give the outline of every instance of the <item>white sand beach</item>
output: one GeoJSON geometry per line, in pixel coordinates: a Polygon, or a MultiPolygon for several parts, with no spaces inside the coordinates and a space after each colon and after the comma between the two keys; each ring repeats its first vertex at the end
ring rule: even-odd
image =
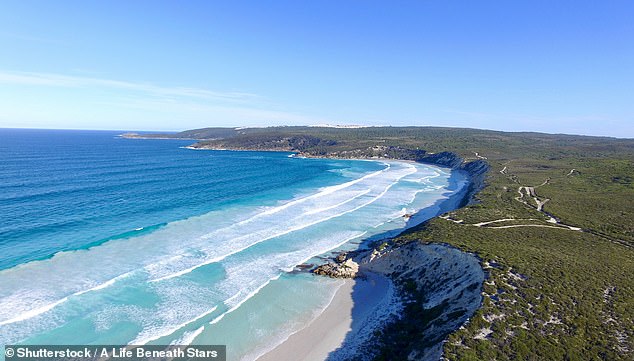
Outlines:
{"type": "Polygon", "coordinates": [[[360,330],[362,324],[366,324],[370,317],[377,308],[385,305],[388,298],[392,298],[391,283],[387,278],[372,274],[365,280],[358,279],[354,280],[347,279],[344,285],[340,287],[329,306],[320,315],[304,328],[293,334],[289,338],[272,350],[258,358],[257,361],[302,360],[309,361],[325,360],[331,352],[342,346],[347,336],[356,337],[360,330]]]}

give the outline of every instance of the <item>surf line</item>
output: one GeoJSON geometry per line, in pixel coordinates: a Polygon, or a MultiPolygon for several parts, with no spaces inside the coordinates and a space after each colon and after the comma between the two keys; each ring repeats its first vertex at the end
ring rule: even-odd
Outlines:
{"type": "MultiPolygon", "coordinates": [[[[310,210],[303,213],[296,217],[291,219],[291,221],[295,221],[299,220],[303,217],[323,212],[342,206],[350,202],[371,192],[371,187],[363,191],[357,192],[357,194],[337,204],[317,209],[310,210]]],[[[145,270],[152,274],[156,270],[160,270],[163,265],[167,265],[173,262],[184,258],[183,254],[179,254],[148,265],[144,266],[145,270]]],[[[262,229],[245,234],[232,239],[233,243],[255,236],[267,230],[268,229],[262,229]]],[[[236,226],[237,225],[232,225],[214,231],[206,236],[207,237],[215,236],[236,226]]],[[[175,277],[182,274],[176,274],[172,277],[171,273],[163,276],[158,276],[150,280],[150,282],[155,282],[175,277]]],[[[285,234],[285,232],[268,236],[262,235],[263,239],[259,239],[262,241],[285,234]]],[[[256,244],[252,242],[247,244],[247,247],[256,244]]],[[[209,259],[206,261],[216,261],[216,259],[209,259]]],[[[245,248],[237,249],[238,252],[245,248]]],[[[319,221],[325,221],[323,218],[319,221]]],[[[307,227],[311,225],[303,225],[307,227]]],[[[230,253],[230,255],[235,253],[230,253]]]]}
{"type": "Polygon", "coordinates": [[[218,308],[215,306],[191,320],[182,323],[165,331],[160,334],[148,337],[149,338],[141,339],[138,337],[129,343],[129,345],[144,345],[152,341],[154,341],[162,337],[167,336],[192,323],[199,320],[204,317],[214,312],[218,308]]]}
{"type": "MultiPolygon", "coordinates": [[[[265,211],[231,226],[218,230],[214,233],[239,225],[246,224],[264,216],[274,214],[292,206],[309,200],[322,197],[340,190],[345,189],[364,180],[375,177],[389,170],[392,166],[388,163],[382,162],[386,167],[385,168],[363,176],[357,179],[337,185],[331,186],[324,188],[319,192],[287,203],[269,210],[265,211]]],[[[24,312],[17,316],[8,320],[0,321],[0,325],[6,325],[26,320],[44,313],[66,302],[69,298],[79,296],[91,292],[107,288],[113,285],[120,280],[128,277],[139,269],[135,269],[115,277],[89,289],[78,291],[49,304],[24,312]]],[[[170,275],[154,280],[149,281],[154,282],[179,276],[180,274],[170,275]]],[[[176,256],[169,259],[172,260],[181,258],[181,256],[176,256]]],[[[143,268],[147,269],[151,265],[147,265],[143,268]]],[[[356,197],[366,194],[364,193],[356,197]]],[[[205,237],[200,238],[205,240],[205,237]]],[[[189,271],[182,274],[191,272],[189,271]]]]}
{"type": "MultiPolygon", "coordinates": [[[[271,278],[263,284],[258,287],[253,291],[249,293],[246,297],[228,310],[215,318],[208,324],[215,324],[222,320],[225,316],[235,311],[243,304],[256,295],[265,287],[273,281],[277,280],[281,277],[282,273],[278,273],[277,275],[271,278]]],[[[362,237],[368,232],[366,231],[359,233],[355,234],[345,239],[332,247],[328,247],[328,249],[323,249],[313,253],[309,256],[300,261],[298,264],[304,263],[314,257],[320,254],[327,252],[332,249],[339,247],[352,240],[356,238],[362,237]]],[[[239,297],[240,293],[236,293],[225,301],[225,304],[229,304],[239,297]]],[[[293,269],[281,269],[285,272],[289,272],[293,269]]],[[[202,329],[197,330],[196,336],[202,332],[202,329]]]]}
{"type": "Polygon", "coordinates": [[[291,228],[283,232],[280,232],[262,239],[230,252],[224,255],[212,258],[199,264],[165,276],[150,280],[149,282],[158,282],[181,276],[190,273],[196,269],[214,263],[219,262],[230,256],[243,251],[265,241],[287,234],[327,221],[332,219],[337,218],[355,211],[373,203],[384,196],[394,185],[398,183],[401,178],[416,172],[416,168],[412,167],[413,171],[400,176],[393,182],[386,187],[380,194],[369,201],[354,208],[332,216],[291,228]]]}
{"type": "MultiPolygon", "coordinates": [[[[289,202],[254,215],[246,219],[226,227],[221,228],[198,238],[198,240],[204,240],[209,239],[220,233],[255,221],[265,216],[272,215],[290,207],[304,202],[310,200],[322,197],[347,188],[362,181],[375,177],[387,171],[392,167],[389,163],[380,162],[386,166],[384,169],[371,173],[357,179],[337,185],[326,187],[317,193],[301,198],[289,202]]],[[[156,266],[157,266],[175,261],[184,257],[181,255],[176,255],[153,264],[147,265],[143,268],[149,271],[156,266]]],[[[156,282],[167,278],[162,277],[149,281],[151,282],[156,282]]],[[[368,191],[358,195],[348,201],[355,199],[368,193],[368,191]]],[[[247,234],[241,237],[249,236],[247,234]]],[[[309,212],[306,214],[314,214],[309,212]]],[[[346,201],[341,204],[347,203],[346,201]]]]}
{"type": "Polygon", "coordinates": [[[112,285],[118,281],[122,279],[126,278],[131,275],[133,271],[131,271],[120,275],[103,283],[89,289],[76,292],[59,300],[54,302],[25,312],[11,319],[3,321],[0,321],[0,326],[22,321],[29,319],[44,313],[64,303],[73,297],[106,288],[112,285]]]}
{"type": "MultiPolygon", "coordinates": [[[[317,193],[298,199],[288,202],[284,204],[262,212],[252,217],[225,228],[230,228],[238,225],[242,225],[258,219],[263,216],[277,213],[294,205],[313,199],[322,197],[343,189],[347,188],[364,180],[375,177],[387,171],[391,168],[391,165],[387,163],[381,163],[386,165],[386,168],[366,175],[357,179],[337,185],[326,187],[317,193]]],[[[206,236],[200,238],[205,239],[208,237],[206,236]]]]}

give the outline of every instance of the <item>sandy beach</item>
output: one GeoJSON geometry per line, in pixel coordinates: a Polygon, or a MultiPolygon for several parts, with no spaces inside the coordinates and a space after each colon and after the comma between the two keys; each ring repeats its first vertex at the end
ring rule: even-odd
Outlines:
{"type": "Polygon", "coordinates": [[[391,283],[387,278],[371,273],[367,279],[346,280],[344,285],[340,287],[329,306],[320,315],[304,328],[293,334],[289,338],[272,350],[257,359],[259,361],[288,360],[307,360],[314,361],[327,359],[330,353],[343,345],[345,340],[346,345],[354,344],[357,337],[363,338],[365,325],[371,321],[372,315],[376,309],[383,306],[393,295],[391,291],[391,283]]]}

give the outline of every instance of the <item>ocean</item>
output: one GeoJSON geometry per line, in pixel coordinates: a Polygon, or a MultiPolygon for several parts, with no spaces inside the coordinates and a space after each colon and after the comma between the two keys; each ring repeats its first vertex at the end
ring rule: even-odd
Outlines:
{"type": "Polygon", "coordinates": [[[361,247],[365,240],[393,235],[455,206],[455,199],[467,181],[465,173],[406,161],[306,159],[282,152],[220,151],[185,149],[193,141],[126,139],[116,136],[122,132],[0,129],[0,344],[227,344],[228,360],[251,360],[279,343],[314,319],[328,304],[342,282],[297,271],[296,265],[319,262],[318,256],[361,247]]]}

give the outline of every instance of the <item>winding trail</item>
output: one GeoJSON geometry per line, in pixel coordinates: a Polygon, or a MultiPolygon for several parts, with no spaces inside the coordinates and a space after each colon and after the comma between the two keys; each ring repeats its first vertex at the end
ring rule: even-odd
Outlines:
{"type": "MultiPolygon", "coordinates": [[[[523,221],[542,222],[543,220],[531,218],[525,219],[506,218],[493,220],[470,224],[464,223],[464,220],[456,220],[447,215],[440,216],[440,218],[459,224],[478,227],[501,229],[525,227],[535,227],[560,229],[583,232],[582,228],[562,223],[550,213],[544,211],[544,205],[551,199],[547,198],[540,199],[537,195],[535,189],[546,185],[550,183],[551,177],[544,179],[544,182],[536,186],[525,186],[520,184],[517,191],[519,195],[513,199],[528,207],[532,208],[543,214],[548,219],[545,221],[551,224],[524,224],[498,225],[497,223],[516,221],[523,221]],[[531,204],[527,199],[532,199],[536,205],[531,204]]],[[[500,173],[510,178],[516,178],[513,174],[508,173],[508,167],[504,166],[500,173]]],[[[473,152],[479,159],[487,159],[486,157],[480,156],[477,152],[473,152]]],[[[568,174],[570,175],[574,169],[568,174]]]]}
{"type": "MultiPolygon", "coordinates": [[[[500,225],[497,223],[519,221],[544,222],[544,220],[531,218],[527,219],[506,218],[486,221],[471,224],[467,223],[463,220],[453,218],[448,214],[439,216],[439,218],[458,224],[469,226],[497,229],[501,229],[525,227],[533,227],[550,228],[568,230],[578,232],[585,232],[607,240],[613,243],[629,248],[634,248],[631,244],[619,239],[616,239],[596,230],[587,229],[563,223],[552,214],[544,210],[544,205],[551,200],[547,198],[540,199],[537,195],[535,189],[546,185],[550,183],[551,177],[546,178],[542,183],[536,186],[526,186],[521,184],[518,180],[517,176],[509,172],[508,166],[504,166],[499,172],[519,185],[517,192],[519,194],[514,199],[528,207],[535,209],[547,218],[545,221],[550,224],[540,224],[528,223],[505,225],[500,225]],[[535,204],[535,206],[528,201],[532,199],[535,204]]],[[[574,172],[579,172],[575,169],[571,169],[567,176],[574,175],[574,172]]],[[[485,159],[487,157],[482,157],[476,152],[472,152],[480,158],[485,159]]]]}

